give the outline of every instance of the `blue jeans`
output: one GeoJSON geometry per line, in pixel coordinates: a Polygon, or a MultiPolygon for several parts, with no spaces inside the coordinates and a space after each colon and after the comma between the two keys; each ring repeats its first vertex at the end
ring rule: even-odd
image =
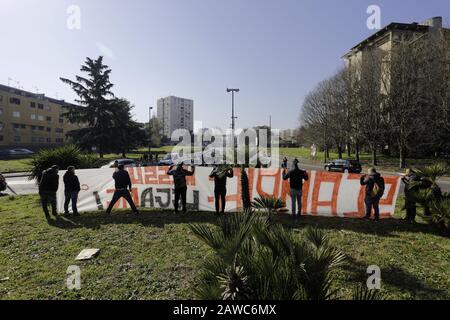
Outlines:
{"type": "Polygon", "coordinates": [[[295,217],[296,213],[296,204],[298,204],[298,214],[301,215],[302,205],[302,190],[299,190],[291,188],[290,190],[291,196],[292,213],[295,217]]]}
{"type": "Polygon", "coordinates": [[[374,198],[366,197],[365,200],[366,213],[366,218],[370,218],[372,207],[374,210],[374,218],[377,222],[379,219],[379,200],[378,198],[374,198]]]}
{"type": "Polygon", "coordinates": [[[73,214],[78,214],[77,205],[78,196],[78,192],[77,191],[75,192],[65,192],[65,193],[64,212],[66,213],[70,212],[69,211],[68,207],[70,202],[72,202],[72,210],[73,214]]]}

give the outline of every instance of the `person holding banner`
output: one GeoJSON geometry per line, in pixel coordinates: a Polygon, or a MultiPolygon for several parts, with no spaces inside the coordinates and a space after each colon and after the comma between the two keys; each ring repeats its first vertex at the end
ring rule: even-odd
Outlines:
{"type": "Polygon", "coordinates": [[[119,164],[117,169],[112,176],[115,182],[115,191],[112,199],[106,211],[106,215],[111,215],[111,211],[116,202],[121,198],[125,198],[128,203],[133,211],[134,214],[140,214],[136,207],[133,201],[130,193],[132,189],[132,185],[130,177],[128,172],[124,168],[124,164],[119,164]]]}
{"type": "Polygon", "coordinates": [[[56,194],[59,186],[59,176],[58,174],[59,168],[57,165],[53,165],[52,167],[44,171],[41,178],[39,182],[39,193],[41,200],[41,204],[47,220],[50,218],[48,207],[48,203],[50,202],[53,216],[57,217],[57,198],[56,194]]]}
{"type": "Polygon", "coordinates": [[[77,209],[77,205],[78,195],[81,189],[80,187],[80,183],[78,178],[75,174],[75,166],[69,166],[66,172],[63,177],[64,184],[65,188],[64,195],[65,193],[64,210],[64,215],[69,215],[69,203],[72,202],[72,211],[74,216],[80,216],[77,209]]]}
{"type": "Polygon", "coordinates": [[[283,170],[283,180],[289,180],[290,184],[290,189],[292,208],[292,214],[295,219],[296,217],[296,206],[298,203],[298,217],[300,217],[302,208],[302,198],[303,180],[307,181],[309,178],[307,172],[303,170],[299,169],[298,165],[299,161],[296,159],[294,159],[293,164],[293,168],[288,171],[286,167],[283,170]]]}
{"type": "Polygon", "coordinates": [[[360,183],[363,187],[365,184],[365,204],[366,208],[365,219],[370,219],[372,208],[374,209],[374,222],[379,222],[379,202],[384,193],[385,188],[385,184],[384,180],[375,168],[370,168],[367,175],[362,175],[360,179],[360,183]]]}
{"type": "Polygon", "coordinates": [[[223,213],[225,212],[226,198],[227,190],[226,188],[227,178],[233,178],[234,175],[232,167],[226,166],[225,167],[215,166],[210,175],[209,176],[210,178],[214,178],[214,185],[215,185],[214,189],[215,203],[216,214],[223,213]],[[220,201],[221,203],[221,211],[220,208],[220,201]]]}
{"type": "Polygon", "coordinates": [[[185,213],[187,212],[187,205],[186,201],[187,191],[186,176],[190,176],[194,175],[195,171],[195,167],[193,165],[190,172],[183,168],[183,164],[181,161],[176,167],[176,169],[173,169],[174,165],[170,166],[167,172],[167,175],[172,175],[173,177],[175,188],[175,213],[178,213],[178,209],[180,197],[182,201],[182,212],[185,213]]]}

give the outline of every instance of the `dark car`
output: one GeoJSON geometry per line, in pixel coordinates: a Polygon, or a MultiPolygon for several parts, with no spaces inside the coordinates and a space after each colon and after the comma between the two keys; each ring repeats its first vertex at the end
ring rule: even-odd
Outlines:
{"type": "Polygon", "coordinates": [[[361,173],[362,169],[361,164],[356,160],[346,159],[348,160],[342,159],[337,159],[325,165],[324,169],[327,171],[333,171],[347,173],[361,173]]]}

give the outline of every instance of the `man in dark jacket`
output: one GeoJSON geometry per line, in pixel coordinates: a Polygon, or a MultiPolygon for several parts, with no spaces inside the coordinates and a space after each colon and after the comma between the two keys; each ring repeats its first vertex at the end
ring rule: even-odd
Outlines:
{"type": "Polygon", "coordinates": [[[309,178],[307,172],[303,170],[299,169],[298,165],[299,161],[295,158],[292,169],[288,171],[286,167],[284,167],[283,172],[283,180],[289,180],[290,186],[290,190],[292,206],[292,214],[295,219],[296,216],[296,206],[298,203],[298,217],[302,216],[301,215],[302,205],[302,196],[303,180],[307,181],[309,178]]]}
{"type": "Polygon", "coordinates": [[[214,178],[214,182],[215,186],[214,188],[215,204],[216,214],[223,213],[225,212],[226,198],[227,190],[226,188],[227,178],[232,178],[234,175],[232,166],[224,169],[219,166],[215,166],[211,173],[209,177],[214,178]],[[221,203],[221,211],[220,208],[220,201],[221,203]]]}
{"type": "Polygon", "coordinates": [[[374,221],[377,222],[379,221],[379,202],[384,193],[385,188],[385,184],[384,180],[379,173],[377,173],[375,168],[370,168],[367,175],[362,175],[360,179],[360,184],[365,186],[365,204],[366,210],[364,219],[370,219],[372,207],[374,210],[374,221]]]}
{"type": "Polygon", "coordinates": [[[132,185],[130,177],[128,172],[124,168],[124,164],[119,164],[117,169],[112,176],[115,182],[115,191],[113,195],[112,199],[106,211],[106,215],[110,215],[112,209],[116,202],[122,197],[126,199],[132,210],[134,214],[140,214],[136,207],[132,199],[130,192],[132,189],[132,185]]]}
{"type": "Polygon", "coordinates": [[[75,174],[75,166],[69,166],[66,172],[63,177],[65,187],[65,191],[64,214],[69,216],[69,211],[68,207],[70,202],[72,202],[72,210],[74,217],[79,215],[77,208],[77,203],[78,195],[81,189],[80,187],[80,183],[78,178],[75,174]]]}
{"type": "Polygon", "coordinates": [[[402,182],[406,185],[404,186],[405,200],[406,215],[405,219],[409,222],[414,222],[416,215],[416,203],[414,195],[414,192],[418,189],[419,185],[413,184],[419,180],[414,172],[414,171],[408,168],[406,171],[404,176],[402,178],[402,182]]]}
{"type": "Polygon", "coordinates": [[[48,207],[48,203],[50,202],[52,209],[52,213],[56,218],[57,214],[56,195],[58,189],[59,183],[59,177],[58,172],[59,168],[56,164],[50,168],[44,171],[42,175],[41,179],[39,183],[39,194],[41,198],[41,202],[43,210],[47,219],[51,218],[50,217],[48,207]]]}
{"type": "Polygon", "coordinates": [[[167,172],[168,175],[172,175],[173,177],[175,188],[175,201],[174,205],[175,209],[175,213],[178,213],[179,200],[181,196],[182,203],[182,207],[183,213],[187,212],[186,194],[187,194],[186,176],[192,176],[195,172],[195,167],[192,167],[191,172],[183,168],[183,163],[179,163],[175,169],[172,168],[175,166],[170,166],[167,172]]]}

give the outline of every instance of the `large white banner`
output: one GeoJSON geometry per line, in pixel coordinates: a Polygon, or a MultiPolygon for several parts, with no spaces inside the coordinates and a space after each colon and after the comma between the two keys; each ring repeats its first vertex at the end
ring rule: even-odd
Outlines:
{"type": "MultiPolygon", "coordinates": [[[[360,217],[364,215],[364,187],[359,185],[360,174],[346,174],[315,171],[308,171],[309,180],[304,183],[303,192],[302,212],[313,215],[348,217],[360,217]]],[[[133,185],[132,196],[137,207],[144,208],[173,208],[174,198],[173,181],[171,176],[167,175],[167,167],[150,166],[152,167],[143,167],[127,168],[133,185]]],[[[80,212],[103,210],[107,208],[114,192],[113,169],[97,169],[77,170],[76,173],[80,181],[82,190],[79,195],[78,206],[80,212]]],[[[259,169],[249,168],[248,172],[251,199],[261,195],[282,198],[286,203],[287,208],[291,208],[291,201],[289,189],[289,182],[282,179],[282,169],[259,169]]],[[[187,194],[188,210],[195,211],[215,211],[214,200],[214,180],[209,178],[212,168],[204,167],[197,167],[194,175],[187,178],[188,189],[187,194]]],[[[386,187],[384,195],[380,202],[380,217],[391,217],[394,213],[395,207],[400,185],[400,176],[384,176],[386,187]]],[[[242,209],[241,190],[241,169],[234,169],[234,178],[228,178],[227,185],[226,211],[238,211],[242,209]]],[[[60,172],[60,187],[58,193],[58,210],[63,213],[64,191],[63,176],[64,172],[60,172]]],[[[128,208],[127,202],[123,198],[116,204],[115,208],[128,208]]]]}

